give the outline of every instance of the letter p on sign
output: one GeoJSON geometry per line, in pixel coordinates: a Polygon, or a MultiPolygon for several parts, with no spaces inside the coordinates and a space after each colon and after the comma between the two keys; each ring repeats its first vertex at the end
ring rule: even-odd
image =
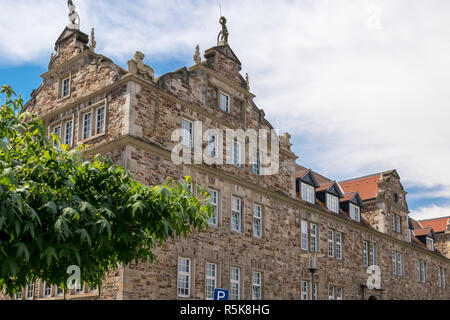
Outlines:
{"type": "Polygon", "coordinates": [[[214,292],[214,300],[228,300],[229,291],[224,289],[215,289],[214,292]]]}

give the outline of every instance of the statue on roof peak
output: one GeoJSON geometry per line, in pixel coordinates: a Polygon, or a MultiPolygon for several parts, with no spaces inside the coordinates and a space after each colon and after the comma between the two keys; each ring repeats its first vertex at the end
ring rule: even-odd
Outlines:
{"type": "Polygon", "coordinates": [[[79,30],[80,26],[80,18],[77,12],[76,11],[76,6],[74,5],[72,0],[68,0],[69,15],[69,19],[70,23],[67,26],[67,28],[74,30],[79,30]]]}
{"type": "Polygon", "coordinates": [[[228,37],[229,35],[228,30],[226,26],[227,20],[223,15],[218,22],[222,25],[222,29],[219,33],[217,43],[218,41],[218,45],[227,45],[228,43],[228,37]]]}

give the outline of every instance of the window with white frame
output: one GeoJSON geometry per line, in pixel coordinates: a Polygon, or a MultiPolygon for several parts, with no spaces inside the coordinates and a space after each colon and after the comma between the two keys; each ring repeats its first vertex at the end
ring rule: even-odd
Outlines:
{"type": "MultiPolygon", "coordinates": [[[[53,128],[53,132],[51,132],[59,138],[57,139],[61,139],[61,125],[58,125],[53,128]]],[[[60,145],[60,141],[54,141],[53,144],[54,146],[58,146],[60,145]]]]}
{"type": "Polygon", "coordinates": [[[97,135],[103,133],[105,130],[105,107],[103,106],[96,109],[96,119],[95,134],[97,135]]]}
{"type": "Polygon", "coordinates": [[[397,273],[397,253],[394,249],[392,252],[392,258],[393,274],[396,275],[397,273]]]}
{"type": "Polygon", "coordinates": [[[329,300],[335,300],[335,287],[333,286],[329,286],[329,300]]]}
{"type": "Polygon", "coordinates": [[[254,237],[261,238],[262,236],[262,206],[257,204],[254,204],[253,211],[253,233],[254,237]]]}
{"type": "Polygon", "coordinates": [[[438,287],[441,288],[446,288],[446,269],[440,266],[438,266],[438,287]]]}
{"type": "Polygon", "coordinates": [[[319,237],[318,230],[318,226],[315,224],[310,224],[310,251],[313,252],[318,252],[319,250],[318,241],[319,237]]]}
{"type": "Polygon", "coordinates": [[[350,203],[350,218],[356,221],[360,222],[360,207],[350,203]]]}
{"type": "Polygon", "coordinates": [[[261,165],[260,152],[257,151],[253,153],[253,173],[257,175],[260,175],[261,173],[261,165]]]}
{"type": "Polygon", "coordinates": [[[206,300],[213,300],[214,298],[214,290],[216,289],[217,285],[217,265],[213,263],[207,263],[206,266],[206,300]]]}
{"type": "Polygon", "coordinates": [[[66,97],[70,95],[70,77],[66,77],[68,78],[64,78],[61,82],[61,98],[66,97]]]}
{"type": "Polygon", "coordinates": [[[13,299],[16,300],[22,300],[23,296],[22,296],[23,294],[21,290],[20,292],[19,292],[15,294],[14,293],[13,299]]]}
{"type": "Polygon", "coordinates": [[[220,92],[220,107],[222,111],[229,113],[230,111],[230,96],[222,92],[220,92]]]}
{"type": "Polygon", "coordinates": [[[318,296],[317,288],[317,284],[315,281],[314,283],[310,283],[311,293],[311,300],[317,300],[317,294],[318,296]]]}
{"type": "Polygon", "coordinates": [[[335,196],[328,193],[327,194],[326,198],[327,202],[327,209],[335,213],[339,213],[339,201],[338,197],[335,196]]]}
{"type": "Polygon", "coordinates": [[[80,294],[84,293],[83,290],[83,284],[79,282],[78,281],[75,285],[74,293],[76,294],[80,294]]]}
{"type": "Polygon", "coordinates": [[[314,204],[315,202],[315,188],[312,186],[308,184],[301,182],[301,196],[302,200],[306,201],[306,202],[314,204]]]}
{"type": "Polygon", "coordinates": [[[397,275],[401,277],[402,275],[403,277],[403,254],[399,252],[397,252],[397,275]]]}
{"type": "Polygon", "coordinates": [[[365,241],[363,241],[363,260],[364,266],[368,267],[374,265],[376,265],[376,251],[375,244],[371,242],[365,241]]]}
{"type": "Polygon", "coordinates": [[[231,229],[234,231],[242,232],[242,199],[237,197],[232,196],[232,202],[231,223],[231,229]]]}
{"type": "Polygon", "coordinates": [[[419,282],[426,283],[426,262],[422,260],[419,259],[417,262],[417,264],[418,278],[417,278],[419,282]]]}
{"type": "Polygon", "coordinates": [[[339,232],[335,232],[335,255],[337,259],[342,260],[342,234],[339,232]]]}
{"type": "Polygon", "coordinates": [[[262,298],[262,276],[261,272],[254,271],[253,274],[253,283],[252,288],[253,294],[252,296],[253,300],[261,300],[262,298]]]}
{"type": "Polygon", "coordinates": [[[60,285],[56,287],[56,290],[55,295],[58,296],[62,296],[64,293],[64,291],[61,285],[60,285]]]}
{"type": "Polygon", "coordinates": [[[241,166],[241,144],[238,142],[234,140],[232,145],[233,149],[232,152],[233,164],[237,166],[241,166]]]}
{"type": "Polygon", "coordinates": [[[178,287],[177,291],[178,293],[178,297],[184,298],[188,298],[190,297],[191,279],[191,260],[187,258],[179,258],[178,265],[178,287]]]}
{"type": "Polygon", "coordinates": [[[218,150],[217,133],[210,131],[208,131],[207,136],[208,142],[207,151],[209,156],[214,158],[218,157],[218,150]]]}
{"type": "Polygon", "coordinates": [[[343,300],[343,289],[342,287],[338,287],[337,290],[336,300],[343,300]]]}
{"type": "Polygon", "coordinates": [[[52,286],[47,284],[45,281],[43,284],[43,298],[49,298],[51,296],[51,292],[52,286]]]}
{"type": "Polygon", "coordinates": [[[218,197],[218,193],[216,190],[210,189],[209,190],[210,197],[209,200],[210,204],[213,210],[212,214],[211,212],[211,217],[209,218],[208,223],[211,225],[217,226],[218,225],[219,211],[219,207],[218,205],[219,201],[218,197]]]}
{"type": "Polygon", "coordinates": [[[334,237],[334,231],[330,230],[328,232],[328,255],[329,257],[333,257],[335,256],[334,237]]]}
{"type": "Polygon", "coordinates": [[[70,146],[73,144],[73,121],[71,120],[65,122],[64,140],[64,144],[70,146]]]}
{"type": "Polygon", "coordinates": [[[434,251],[434,240],[431,238],[430,237],[426,237],[426,242],[428,249],[434,251]]]}
{"type": "Polygon", "coordinates": [[[83,140],[87,139],[91,137],[92,123],[92,112],[88,112],[84,114],[83,113],[82,122],[82,138],[83,140]]]}
{"type": "Polygon", "coordinates": [[[309,299],[308,288],[308,282],[306,281],[302,281],[301,284],[301,300],[307,300],[309,299]]]}
{"type": "Polygon", "coordinates": [[[396,217],[397,225],[396,231],[397,233],[401,233],[401,217],[397,215],[396,217]]]}
{"type": "Polygon", "coordinates": [[[34,296],[34,283],[31,283],[27,285],[26,290],[26,300],[32,300],[34,296]]]}
{"type": "Polygon", "coordinates": [[[240,288],[241,282],[240,284],[241,274],[241,270],[238,268],[232,267],[230,271],[230,300],[240,300],[240,288]]]}
{"type": "Polygon", "coordinates": [[[193,122],[186,119],[182,119],[182,143],[186,146],[192,148],[194,144],[193,137],[194,135],[193,122]]]}
{"type": "Polygon", "coordinates": [[[301,222],[301,249],[304,250],[309,250],[308,235],[308,222],[303,220],[301,222]]]}

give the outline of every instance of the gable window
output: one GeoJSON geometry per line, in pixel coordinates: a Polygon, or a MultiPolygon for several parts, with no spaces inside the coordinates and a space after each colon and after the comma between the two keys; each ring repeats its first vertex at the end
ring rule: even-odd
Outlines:
{"type": "Polygon", "coordinates": [[[315,202],[315,188],[312,186],[308,184],[301,182],[301,196],[302,200],[306,201],[306,202],[314,204],[315,202]]]}
{"type": "Polygon", "coordinates": [[[262,294],[262,288],[261,290],[262,284],[262,277],[261,272],[253,272],[253,300],[261,300],[262,294]]]}
{"type": "Polygon", "coordinates": [[[242,201],[241,199],[236,197],[232,197],[232,203],[231,224],[231,230],[241,232],[242,230],[241,226],[242,220],[242,201]]]}
{"type": "Polygon", "coordinates": [[[253,210],[253,235],[258,238],[261,238],[262,236],[262,208],[260,205],[256,205],[255,203],[253,210]]]}
{"type": "Polygon", "coordinates": [[[206,300],[213,300],[214,298],[214,291],[217,286],[216,287],[217,279],[217,265],[212,263],[207,263],[206,266],[206,300]]]}
{"type": "Polygon", "coordinates": [[[232,152],[233,162],[234,165],[239,166],[241,165],[241,145],[239,142],[235,141],[233,141],[233,148],[232,152]]]}
{"type": "Polygon", "coordinates": [[[350,218],[356,221],[360,222],[360,207],[350,203],[350,218]]]}
{"type": "Polygon", "coordinates": [[[261,165],[260,152],[254,152],[253,155],[253,173],[257,175],[260,175],[261,173],[261,165]]]}
{"type": "Polygon", "coordinates": [[[65,145],[71,146],[73,143],[73,121],[71,120],[65,122],[64,142],[65,145]]]}
{"type": "Polygon", "coordinates": [[[229,113],[230,111],[230,96],[222,92],[220,92],[220,107],[222,111],[229,113]]]}
{"type": "Polygon", "coordinates": [[[96,128],[95,132],[97,135],[104,132],[105,128],[105,107],[103,106],[104,107],[99,107],[96,111],[96,128]]]}
{"type": "Polygon", "coordinates": [[[210,204],[213,210],[212,214],[211,212],[211,217],[209,218],[208,223],[211,225],[217,226],[218,224],[218,193],[216,190],[210,189],[209,190],[210,197],[209,200],[210,204]]]}
{"type": "Polygon", "coordinates": [[[426,242],[428,249],[434,251],[434,240],[431,238],[430,237],[426,237],[426,242]]]}
{"type": "Polygon", "coordinates": [[[187,298],[191,297],[190,296],[190,292],[191,270],[191,260],[187,258],[179,258],[178,265],[178,297],[187,298]]]}
{"type": "Polygon", "coordinates": [[[233,267],[231,268],[230,277],[230,300],[240,300],[240,271],[242,271],[238,268],[233,267]]]}
{"type": "Polygon", "coordinates": [[[326,196],[327,202],[327,206],[328,210],[329,210],[335,213],[339,213],[339,201],[338,197],[332,195],[328,193],[327,194],[327,198],[326,196]]]}
{"type": "Polygon", "coordinates": [[[88,112],[83,115],[83,125],[82,134],[83,140],[87,139],[91,137],[92,116],[92,112],[88,112]]]}
{"type": "Polygon", "coordinates": [[[213,132],[209,131],[207,134],[208,144],[208,155],[211,157],[216,158],[218,155],[217,138],[217,134],[213,132]]]}
{"type": "Polygon", "coordinates": [[[66,77],[68,78],[64,78],[61,82],[61,98],[66,97],[70,95],[70,77],[66,77]]]}
{"type": "Polygon", "coordinates": [[[192,148],[193,146],[193,124],[191,121],[184,119],[182,119],[182,131],[183,129],[182,143],[186,146],[192,148]]]}

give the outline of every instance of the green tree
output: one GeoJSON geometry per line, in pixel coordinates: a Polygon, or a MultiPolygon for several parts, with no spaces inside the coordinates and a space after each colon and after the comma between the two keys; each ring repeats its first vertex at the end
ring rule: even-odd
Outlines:
{"type": "Polygon", "coordinates": [[[203,230],[207,225],[207,220],[212,210],[207,200],[208,192],[200,188],[200,200],[194,197],[184,183],[169,179],[165,185],[152,187],[144,186],[133,180],[125,169],[111,163],[109,158],[98,155],[91,161],[84,159],[82,146],[70,151],[66,146],[56,147],[59,138],[55,136],[48,140],[43,122],[35,115],[21,111],[23,103],[8,86],[2,86],[0,92],[0,289],[5,289],[8,294],[15,293],[30,282],[41,279],[50,284],[64,285],[69,275],[65,272],[70,265],[80,266],[82,281],[92,285],[100,285],[108,271],[115,269],[121,264],[146,261],[151,263],[154,259],[153,249],[170,239],[182,235],[186,237],[195,230],[203,230]]]}

